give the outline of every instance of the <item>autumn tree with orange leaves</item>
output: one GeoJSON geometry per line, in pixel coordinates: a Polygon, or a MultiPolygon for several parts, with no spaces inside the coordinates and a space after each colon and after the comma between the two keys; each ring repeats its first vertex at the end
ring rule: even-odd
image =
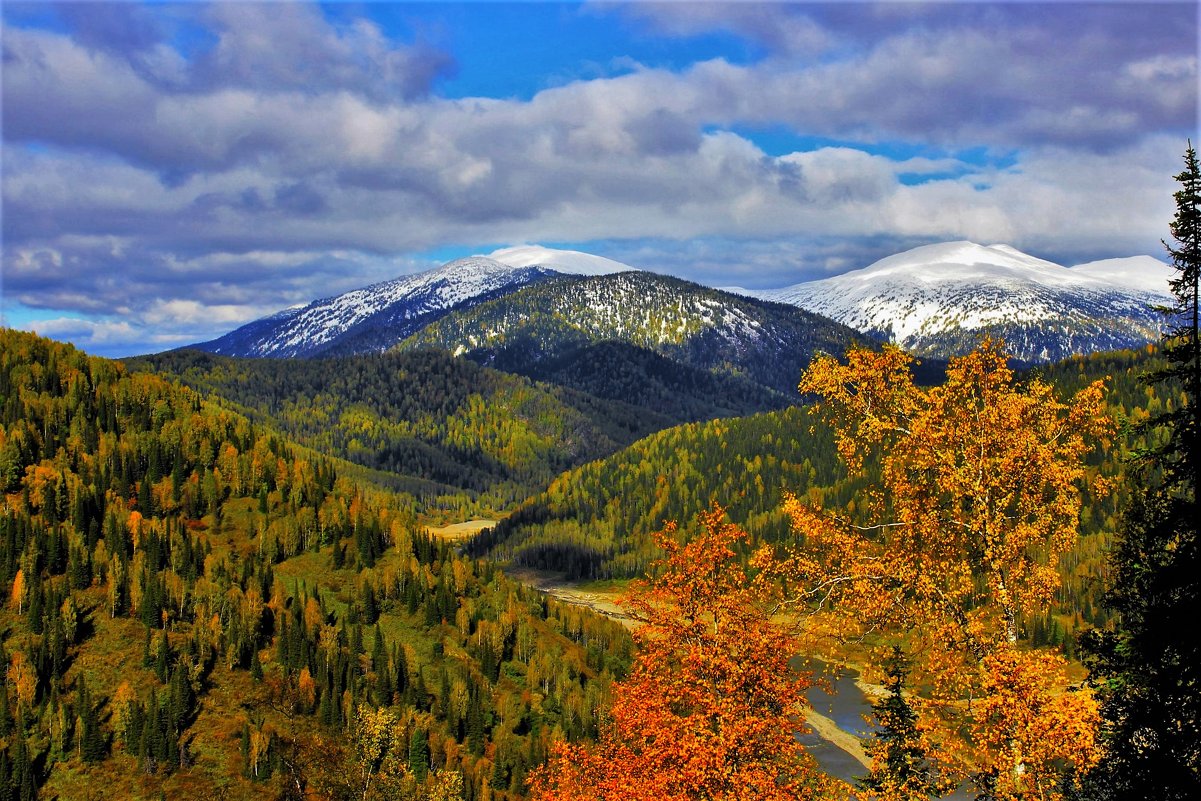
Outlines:
{"type": "Polygon", "coordinates": [[[701,533],[685,544],[677,542],[674,524],[657,536],[667,556],[658,563],[659,576],[651,583],[638,583],[623,605],[641,625],[634,633],[640,649],[629,676],[614,686],[612,707],[597,744],[556,744],[549,762],[531,777],[532,796],[538,801],[668,801],[761,799],[765,801],[822,798],[831,785],[796,741],[808,680],[789,667],[789,659],[799,651],[793,634],[771,619],[778,596],[777,583],[750,579],[736,560],[734,549],[747,535],[724,519],[724,511],[718,507],[700,515],[701,533]]]}
{"type": "Polygon", "coordinates": [[[818,410],[834,427],[838,451],[852,473],[863,475],[865,464],[878,468],[879,483],[870,494],[869,513],[851,519],[789,499],[787,509],[803,545],[771,570],[789,581],[806,610],[831,611],[838,635],[881,645],[881,656],[899,642],[913,661],[914,684],[924,689],[911,700],[931,729],[948,772],[972,778],[989,798],[1058,798],[1065,764],[1084,768],[1096,759],[1097,704],[1088,689],[1068,690],[1065,659],[1057,652],[1032,649],[1022,642],[1021,621],[1046,610],[1059,584],[1056,561],[1076,542],[1082,483],[1092,480],[1082,460],[1112,429],[1102,410],[1103,387],[1099,381],[1066,400],[1040,379],[1016,380],[999,342],[985,340],[974,352],[950,362],[945,383],[927,390],[914,384],[910,356],[895,348],[850,350],[845,364],[829,356],[817,358],[801,380],[800,391],[819,397],[818,410]]]}

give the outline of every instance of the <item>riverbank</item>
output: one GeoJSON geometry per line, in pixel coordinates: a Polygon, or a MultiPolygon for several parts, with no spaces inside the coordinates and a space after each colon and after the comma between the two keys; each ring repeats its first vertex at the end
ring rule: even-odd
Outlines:
{"type": "MultiPolygon", "coordinates": [[[[854,727],[858,731],[867,731],[862,715],[870,713],[869,695],[861,689],[875,687],[862,681],[850,666],[840,666],[841,674],[830,677],[834,693],[827,693],[816,687],[809,695],[810,705],[805,712],[805,723],[813,732],[799,738],[825,772],[849,783],[867,773],[871,763],[859,737],[846,728],[854,727]]],[[[618,604],[622,591],[618,589],[599,589],[565,580],[564,574],[528,569],[511,569],[506,571],[509,576],[563,602],[586,607],[620,622],[632,630],[638,623],[628,617],[618,604]]]]}

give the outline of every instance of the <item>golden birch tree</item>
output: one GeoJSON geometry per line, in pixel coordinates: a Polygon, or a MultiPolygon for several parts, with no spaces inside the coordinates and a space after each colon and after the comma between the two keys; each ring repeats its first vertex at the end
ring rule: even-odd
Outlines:
{"type": "Polygon", "coordinates": [[[1042,380],[1017,381],[998,342],[985,340],[975,351],[950,363],[944,384],[926,390],[913,383],[909,356],[895,348],[850,350],[845,364],[829,356],[817,358],[801,380],[800,391],[819,397],[818,412],[832,424],[839,453],[853,475],[879,471],[879,483],[870,491],[867,518],[843,516],[790,499],[785,506],[804,545],[774,569],[786,575],[809,610],[834,610],[840,635],[891,643],[901,639],[914,658],[914,678],[926,689],[913,703],[941,725],[942,755],[997,798],[1055,797],[1063,765],[1087,766],[1096,756],[1097,705],[1087,688],[1068,693],[1064,659],[1058,653],[1031,650],[1021,642],[1020,621],[1047,609],[1059,584],[1056,561],[1076,542],[1081,484],[1089,479],[1082,459],[1113,427],[1102,412],[1103,387],[1100,381],[1063,400],[1042,380]]]}

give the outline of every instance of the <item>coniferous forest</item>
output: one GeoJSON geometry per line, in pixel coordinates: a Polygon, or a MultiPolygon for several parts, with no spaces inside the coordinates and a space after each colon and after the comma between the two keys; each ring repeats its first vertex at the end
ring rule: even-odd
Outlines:
{"type": "Polygon", "coordinates": [[[234,413],[212,406],[190,390],[31,335],[4,331],[0,390],[4,399],[0,465],[6,501],[0,524],[0,568],[7,588],[3,649],[8,692],[0,695],[0,792],[12,797],[306,797],[308,789],[336,797],[361,797],[381,772],[397,783],[392,797],[499,798],[524,795],[527,771],[541,762],[553,740],[592,737],[610,682],[629,667],[631,642],[619,624],[548,598],[509,580],[489,562],[466,559],[418,527],[412,498],[344,478],[345,463],[289,442],[234,413]]]}
{"type": "MultiPolygon", "coordinates": [[[[1161,342],[1034,367],[1014,364],[1002,341],[984,335],[969,352],[925,368],[897,346],[858,342],[831,323],[804,361],[790,353],[800,393],[790,398],[763,352],[740,368],[731,343],[678,363],[638,339],[675,321],[666,285],[715,305],[717,294],[646,276],[592,281],[615,294],[634,286],[663,311],[627,342],[598,341],[576,311],[533,314],[521,305],[558,286],[576,290],[593,279],[542,282],[521,300],[492,299],[479,319],[460,314],[385,353],[312,360],[235,359],[186,350],[114,362],[30,333],[0,330],[0,800],[97,798],[398,799],[417,801],[667,801],[769,799],[1192,799],[1201,783],[1197,506],[1201,169],[1188,148],[1167,249],[1176,273],[1161,342]],[[810,691],[823,683],[796,656],[847,663],[875,690],[861,773],[851,785],[824,773],[796,735],[809,733],[810,691]],[[447,331],[515,316],[533,333],[456,356],[440,348],[447,331]],[[560,599],[518,579],[533,576],[555,584],[624,590],[620,617],[560,599]],[[439,536],[436,525],[479,517],[491,523],[466,541],[439,536]],[[551,353],[530,355],[541,336],[551,353]]],[[[747,308],[799,324],[781,305],[746,302],[747,308]]]]}

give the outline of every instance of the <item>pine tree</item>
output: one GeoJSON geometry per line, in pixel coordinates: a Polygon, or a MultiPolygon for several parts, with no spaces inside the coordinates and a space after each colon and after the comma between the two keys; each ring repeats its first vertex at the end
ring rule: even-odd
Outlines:
{"type": "Polygon", "coordinates": [[[142,667],[150,667],[153,663],[153,659],[151,655],[151,631],[149,626],[146,626],[143,643],[142,656],[142,667]]]}
{"type": "Polygon", "coordinates": [[[12,777],[13,795],[22,801],[33,801],[36,795],[36,790],[33,761],[23,732],[19,728],[9,748],[12,753],[12,777]]]}
{"type": "Polygon", "coordinates": [[[244,722],[242,727],[240,741],[240,751],[243,767],[243,776],[251,776],[250,755],[250,730],[248,722],[244,722]]]}
{"type": "Polygon", "coordinates": [[[87,688],[84,677],[80,675],[77,690],[77,704],[81,725],[79,735],[81,756],[84,762],[98,762],[104,759],[105,753],[105,739],[100,729],[99,722],[95,705],[87,688]]]}
{"type": "Polygon", "coordinates": [[[259,650],[256,645],[251,647],[251,663],[250,668],[251,676],[257,681],[262,681],[264,675],[259,654],[259,650]]]}
{"type": "Polygon", "coordinates": [[[0,750],[0,801],[9,801],[12,797],[12,771],[7,749],[0,750]]]}
{"type": "Polygon", "coordinates": [[[374,644],[372,651],[372,669],[376,678],[376,700],[379,705],[384,706],[391,704],[392,690],[392,683],[389,668],[387,654],[383,636],[379,625],[377,624],[375,630],[374,644]]]}
{"type": "Polygon", "coordinates": [[[424,782],[429,768],[429,755],[428,736],[424,729],[418,728],[413,734],[410,741],[409,754],[409,769],[418,783],[424,782]]]}
{"type": "Polygon", "coordinates": [[[1196,474],[1201,455],[1198,446],[1201,385],[1201,352],[1198,348],[1198,286],[1201,267],[1201,171],[1191,141],[1185,153],[1185,169],[1175,177],[1182,187],[1176,194],[1177,212],[1170,228],[1175,245],[1164,243],[1178,274],[1171,284],[1177,302],[1167,310],[1173,326],[1162,343],[1166,366],[1146,377],[1147,383],[1179,387],[1185,402],[1148,419],[1143,428],[1153,443],[1133,472],[1134,489],[1111,560],[1112,582],[1104,602],[1120,622],[1114,632],[1090,632],[1085,642],[1090,667],[1101,688],[1109,731],[1106,757],[1086,779],[1086,793],[1091,798],[1172,800],[1194,798],[1201,783],[1201,641],[1195,629],[1201,608],[1201,552],[1199,548],[1196,474]]]}
{"type": "Polygon", "coordinates": [[[884,662],[887,695],[873,704],[874,714],[879,728],[873,732],[874,742],[867,747],[873,758],[872,773],[859,782],[860,786],[879,797],[893,799],[923,799],[942,796],[953,789],[953,783],[940,780],[937,771],[930,762],[924,737],[918,725],[918,715],[904,695],[910,667],[909,661],[899,646],[894,646],[891,656],[884,662]]]}

